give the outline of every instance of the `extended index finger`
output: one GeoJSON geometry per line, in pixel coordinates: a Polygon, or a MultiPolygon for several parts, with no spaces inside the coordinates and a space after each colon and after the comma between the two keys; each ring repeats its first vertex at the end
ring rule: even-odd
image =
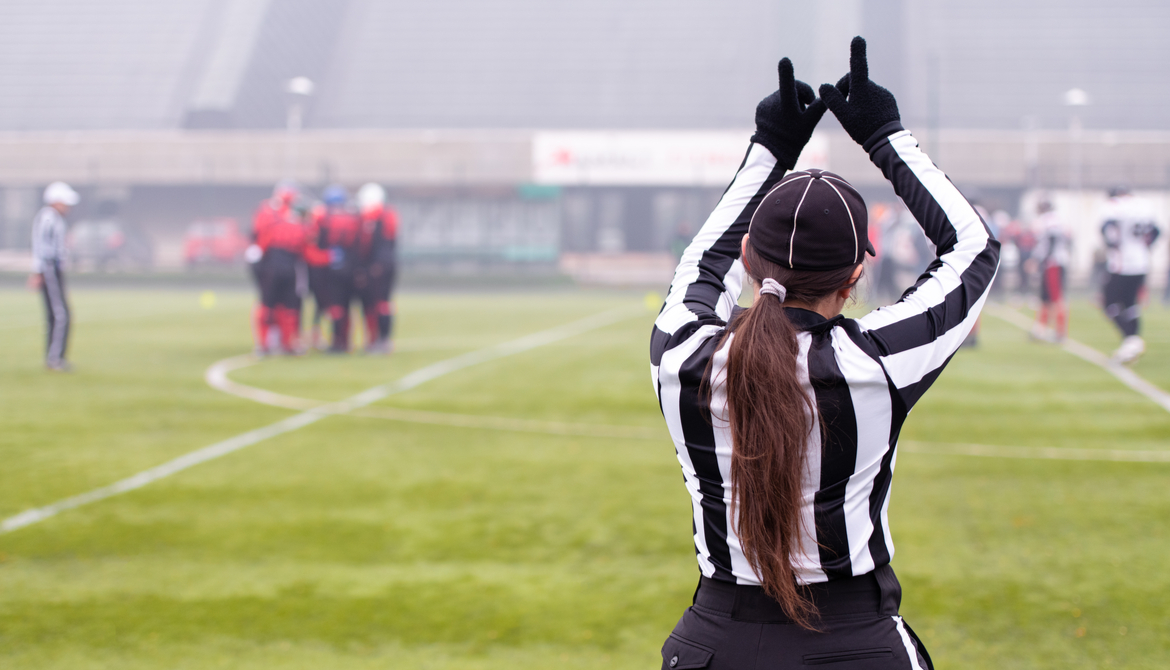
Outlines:
{"type": "Polygon", "coordinates": [[[850,70],[854,83],[864,79],[868,79],[868,69],[866,51],[866,40],[860,36],[855,36],[851,43],[850,70]]]}
{"type": "Polygon", "coordinates": [[[779,87],[781,105],[797,110],[797,101],[796,90],[793,66],[789,58],[785,57],[778,63],[779,87]]]}

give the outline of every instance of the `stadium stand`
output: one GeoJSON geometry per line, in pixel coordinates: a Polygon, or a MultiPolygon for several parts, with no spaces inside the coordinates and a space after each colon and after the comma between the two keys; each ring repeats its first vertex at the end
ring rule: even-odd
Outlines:
{"type": "MultiPolygon", "coordinates": [[[[425,212],[435,226],[453,226],[471,211],[484,223],[503,210],[559,226],[560,252],[662,252],[719,190],[710,183],[549,182],[541,179],[534,155],[545,131],[735,131],[746,136],[756,101],[775,86],[773,64],[782,55],[792,56],[799,76],[815,84],[834,79],[846,69],[848,39],[858,33],[869,36],[871,67],[898,96],[904,119],[957,183],[980,188],[997,205],[1013,210],[1025,188],[1108,187],[1120,179],[1139,189],[1165,189],[1170,182],[1170,88],[1163,65],[1170,57],[1170,43],[1159,38],[1170,26],[1170,6],[1157,0],[1033,1],[823,0],[813,4],[787,0],[602,0],[394,3],[371,0],[101,0],[12,0],[0,25],[0,248],[27,245],[27,226],[39,187],[66,178],[84,193],[79,218],[99,202],[150,232],[164,248],[195,218],[228,215],[247,220],[249,206],[276,180],[292,176],[314,189],[331,181],[385,183],[403,211],[425,212]],[[303,106],[303,132],[285,133],[291,101],[286,82],[302,75],[316,84],[303,106]],[[551,201],[527,199],[520,190],[533,182],[563,188],[551,201]],[[1062,99],[1070,88],[1084,89],[1090,104],[1072,109],[1062,99]]],[[[892,197],[829,115],[824,121],[824,164],[854,177],[868,197],[892,197]]],[[[403,242],[427,238],[404,221],[403,242]]]]}
{"type": "Polygon", "coordinates": [[[5,4],[4,21],[0,21],[0,130],[12,131],[175,128],[179,125],[191,85],[202,64],[197,56],[214,30],[211,8],[222,3],[215,0],[178,0],[162,3],[145,0],[19,0],[5,4]]]}
{"type": "Polygon", "coordinates": [[[1170,118],[1158,112],[1170,102],[1170,87],[1148,85],[1165,79],[1160,66],[1170,57],[1170,43],[1158,38],[1170,23],[1170,6],[1156,0],[1047,2],[896,0],[878,3],[832,0],[811,6],[789,0],[729,0],[722,3],[601,0],[548,3],[537,0],[448,0],[426,3],[389,3],[370,0],[173,0],[164,4],[138,0],[20,0],[6,4],[6,20],[0,27],[0,131],[193,128],[282,128],[285,123],[285,81],[304,75],[320,84],[305,122],[308,128],[736,128],[750,125],[753,102],[773,83],[770,62],[790,54],[805,77],[815,82],[836,77],[846,66],[838,43],[857,31],[872,37],[874,68],[885,72],[911,123],[935,123],[948,128],[1019,129],[1026,115],[1040,128],[1065,128],[1069,116],[1060,95],[1072,86],[1087,90],[1092,103],[1079,113],[1085,127],[1104,129],[1170,129],[1170,118]],[[1143,105],[1130,105],[1131,92],[1143,89],[1143,105]]]}

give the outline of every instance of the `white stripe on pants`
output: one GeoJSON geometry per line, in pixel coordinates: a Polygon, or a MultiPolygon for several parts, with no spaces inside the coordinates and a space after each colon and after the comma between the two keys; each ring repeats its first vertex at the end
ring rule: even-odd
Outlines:
{"type": "Polygon", "coordinates": [[[907,632],[903,624],[901,616],[892,616],[893,620],[895,621],[897,630],[902,640],[910,660],[912,670],[924,670],[918,662],[918,655],[917,646],[907,632]]]}

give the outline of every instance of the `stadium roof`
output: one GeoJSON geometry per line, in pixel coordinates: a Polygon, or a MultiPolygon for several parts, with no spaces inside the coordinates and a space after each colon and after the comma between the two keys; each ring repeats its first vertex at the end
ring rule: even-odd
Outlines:
{"type": "Polygon", "coordinates": [[[917,126],[1016,129],[1030,123],[1042,128],[1064,128],[1075,113],[1088,128],[1170,129],[1170,76],[1163,64],[1170,61],[1170,6],[1158,0],[1074,1],[846,0],[802,4],[789,0],[565,0],[440,0],[424,3],[357,0],[9,0],[0,29],[0,131],[48,130],[284,127],[289,100],[283,86],[290,77],[305,75],[319,84],[306,109],[306,125],[319,128],[737,128],[750,126],[755,102],[774,86],[774,62],[783,54],[792,55],[799,75],[815,83],[835,79],[846,67],[848,38],[857,32],[869,36],[874,77],[897,92],[906,119],[917,126]],[[1071,87],[1085,90],[1091,105],[1064,107],[1061,96],[1071,87]]]}
{"type": "Polygon", "coordinates": [[[201,65],[194,56],[201,48],[200,38],[214,0],[175,0],[167,3],[148,0],[10,0],[5,3],[0,29],[0,130],[38,130],[112,128],[174,128],[182,119],[190,78],[201,65]]]}

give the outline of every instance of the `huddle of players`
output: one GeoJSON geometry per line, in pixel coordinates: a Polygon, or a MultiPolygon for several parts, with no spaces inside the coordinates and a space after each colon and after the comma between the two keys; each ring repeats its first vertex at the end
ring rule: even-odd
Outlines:
{"type": "MultiPolygon", "coordinates": [[[[1145,351],[1145,344],[1140,335],[1140,304],[1150,266],[1152,246],[1160,234],[1150,204],[1132,195],[1127,188],[1113,188],[1101,216],[1101,230],[1106,252],[1106,274],[1102,301],[1105,313],[1115,324],[1123,337],[1121,345],[1113,354],[1113,359],[1120,363],[1131,363],[1145,351]]],[[[1038,216],[1035,225],[1039,239],[1032,253],[1032,261],[1040,276],[1041,305],[1032,333],[1033,338],[1053,341],[1063,341],[1067,335],[1068,308],[1065,293],[1067,268],[1071,260],[1072,239],[1069,230],[1054,211],[1050,202],[1042,201],[1038,207],[1038,216]],[[1049,327],[1050,318],[1055,321],[1053,329],[1049,327]]]]}
{"type": "Polygon", "coordinates": [[[272,197],[262,201],[254,216],[253,243],[245,253],[262,297],[252,316],[256,350],[259,355],[302,353],[302,297],[311,291],[315,304],[311,333],[311,346],[334,353],[347,353],[351,345],[350,306],[356,300],[360,303],[366,326],[366,354],[390,354],[394,309],[392,298],[397,271],[396,242],[398,224],[396,212],[385,204],[385,190],[377,184],[364,184],[353,203],[344,187],[335,184],[325,189],[321,201],[308,206],[294,184],[282,183],[275,187],[272,197]],[[327,346],[322,340],[320,326],[323,315],[331,321],[331,339],[327,346]]]}

